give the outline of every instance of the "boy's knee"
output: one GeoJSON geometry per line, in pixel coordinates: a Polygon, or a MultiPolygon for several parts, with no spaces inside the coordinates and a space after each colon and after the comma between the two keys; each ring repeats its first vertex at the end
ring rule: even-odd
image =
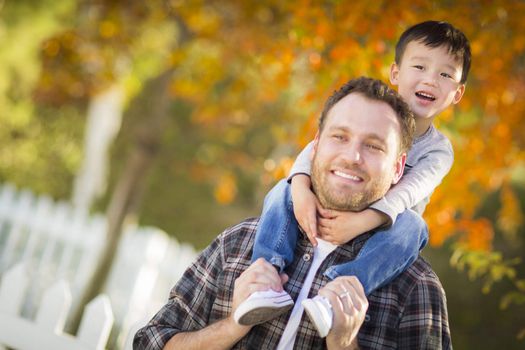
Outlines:
{"type": "Polygon", "coordinates": [[[418,214],[418,213],[411,209],[407,209],[397,217],[396,222],[396,223],[399,222],[406,225],[412,225],[421,229],[426,228],[427,226],[426,222],[424,220],[421,215],[418,214]]]}

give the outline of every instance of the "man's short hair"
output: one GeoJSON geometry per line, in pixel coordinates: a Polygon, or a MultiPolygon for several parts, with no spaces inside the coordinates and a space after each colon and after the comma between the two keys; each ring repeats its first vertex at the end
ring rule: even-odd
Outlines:
{"type": "Polygon", "coordinates": [[[400,123],[400,154],[408,151],[412,145],[415,129],[415,118],[409,107],[398,93],[379,80],[365,77],[361,77],[349,81],[331,95],[328,99],[325,104],[319,120],[319,132],[322,133],[327,116],[332,107],[349,94],[354,93],[359,93],[370,99],[384,102],[388,104],[394,111],[400,123]]]}
{"type": "Polygon", "coordinates": [[[395,60],[396,64],[400,65],[406,48],[409,43],[413,41],[418,41],[429,47],[434,48],[443,46],[448,48],[449,53],[457,60],[462,62],[462,74],[460,83],[465,84],[471,65],[471,54],[470,45],[468,40],[464,33],[449,23],[441,21],[425,21],[409,28],[402,33],[396,45],[395,52],[395,60]]]}

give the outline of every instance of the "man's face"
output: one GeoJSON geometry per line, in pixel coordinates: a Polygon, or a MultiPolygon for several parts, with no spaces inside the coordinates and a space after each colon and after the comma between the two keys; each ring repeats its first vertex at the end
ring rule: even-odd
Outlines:
{"type": "Polygon", "coordinates": [[[400,125],[394,111],[387,103],[370,99],[359,93],[351,93],[342,99],[332,107],[327,116],[324,128],[316,137],[314,146],[312,166],[312,184],[320,202],[325,208],[347,211],[360,211],[379,199],[387,192],[391,185],[397,182],[402,175],[406,156],[399,155],[400,135],[400,125]]]}
{"type": "Polygon", "coordinates": [[[398,86],[398,92],[408,104],[417,118],[433,118],[449,106],[459,102],[464,92],[465,85],[460,83],[462,72],[462,62],[458,60],[448,52],[448,48],[442,46],[434,48],[429,47],[418,41],[412,41],[407,45],[399,66],[394,63],[391,68],[390,80],[392,84],[398,86]]]}

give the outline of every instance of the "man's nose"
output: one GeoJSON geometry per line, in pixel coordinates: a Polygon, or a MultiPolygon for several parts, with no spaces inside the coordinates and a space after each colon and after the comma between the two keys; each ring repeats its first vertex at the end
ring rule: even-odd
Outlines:
{"type": "Polygon", "coordinates": [[[354,143],[349,144],[346,148],[343,153],[344,159],[350,163],[358,164],[357,163],[362,163],[362,157],[361,152],[360,145],[354,142],[354,143]]]}

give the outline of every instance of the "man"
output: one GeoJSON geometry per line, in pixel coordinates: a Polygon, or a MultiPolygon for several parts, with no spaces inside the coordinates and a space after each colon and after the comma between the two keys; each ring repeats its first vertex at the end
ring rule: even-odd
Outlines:
{"type": "MultiPolygon", "coordinates": [[[[281,276],[272,265],[261,259],[250,265],[250,260],[257,219],[248,219],[223,233],[204,251],[172,290],[169,301],[135,337],[134,345],[135,349],[286,349],[429,348],[447,348],[451,346],[444,292],[438,279],[426,262],[421,257],[398,277],[366,298],[361,283],[354,277],[339,277],[331,281],[322,273],[330,266],[354,259],[363,245],[375,232],[367,233],[343,245],[335,246],[323,241],[314,249],[304,234],[299,237],[294,253],[294,260],[281,276]],[[241,302],[251,293],[271,288],[278,291],[283,285],[295,302],[294,310],[268,322],[255,326],[241,326],[234,321],[233,314],[241,302]],[[326,339],[320,338],[316,330],[302,311],[301,300],[319,294],[329,300],[333,312],[332,327],[326,339]]],[[[314,191],[323,207],[341,210],[359,210],[382,197],[386,192],[402,176],[406,155],[403,145],[411,144],[414,131],[414,119],[407,106],[397,94],[380,81],[366,78],[360,78],[349,82],[330,97],[321,116],[313,150],[312,181],[314,191]]]]}

